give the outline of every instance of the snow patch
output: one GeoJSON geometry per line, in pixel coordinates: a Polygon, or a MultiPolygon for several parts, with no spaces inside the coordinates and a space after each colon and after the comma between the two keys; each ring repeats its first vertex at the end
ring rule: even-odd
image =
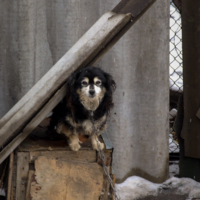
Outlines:
{"type": "Polygon", "coordinates": [[[186,178],[179,178],[173,177],[163,183],[162,188],[165,189],[175,189],[175,193],[183,195],[188,194],[188,198],[200,198],[200,183],[193,180],[194,179],[186,178]]]}
{"type": "Polygon", "coordinates": [[[169,119],[171,120],[175,118],[177,114],[177,109],[174,108],[170,110],[172,111],[169,112],[169,119]]]}
{"type": "Polygon", "coordinates": [[[193,180],[189,178],[179,178],[173,177],[169,179],[162,184],[156,184],[137,176],[133,176],[128,178],[121,184],[116,184],[116,189],[118,192],[122,200],[134,200],[150,196],[155,196],[168,194],[187,195],[188,199],[199,198],[200,198],[200,183],[193,180]]]}
{"type": "Polygon", "coordinates": [[[133,176],[128,178],[121,184],[116,184],[116,188],[122,200],[131,200],[140,198],[145,197],[151,195],[156,196],[161,185],[160,184],[156,184],[142,178],[137,176],[133,176]]]}

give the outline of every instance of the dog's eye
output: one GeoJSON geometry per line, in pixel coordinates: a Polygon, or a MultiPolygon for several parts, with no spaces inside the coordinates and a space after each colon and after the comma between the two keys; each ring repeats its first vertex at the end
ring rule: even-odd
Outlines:
{"type": "Polygon", "coordinates": [[[100,85],[101,83],[101,81],[97,81],[96,84],[96,85],[100,85]]]}
{"type": "Polygon", "coordinates": [[[87,86],[88,83],[86,81],[82,81],[82,84],[83,86],[87,86]]]}

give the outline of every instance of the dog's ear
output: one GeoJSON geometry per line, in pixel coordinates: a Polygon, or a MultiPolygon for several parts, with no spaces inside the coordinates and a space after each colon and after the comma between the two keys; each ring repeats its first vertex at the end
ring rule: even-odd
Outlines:
{"type": "Polygon", "coordinates": [[[68,78],[66,82],[67,83],[67,87],[71,88],[71,90],[74,86],[75,80],[76,82],[77,72],[76,71],[72,73],[68,78]]]}
{"type": "Polygon", "coordinates": [[[73,116],[74,107],[73,102],[73,98],[74,86],[78,72],[76,71],[72,73],[68,78],[66,82],[66,95],[65,99],[66,105],[71,111],[73,113],[71,113],[73,116]]]}
{"type": "Polygon", "coordinates": [[[106,90],[107,90],[104,101],[105,105],[106,111],[109,115],[109,113],[111,109],[114,105],[113,100],[113,92],[114,92],[116,88],[116,84],[115,81],[114,81],[112,76],[108,73],[104,72],[104,76],[106,77],[106,90]]]}
{"type": "Polygon", "coordinates": [[[107,90],[109,90],[112,94],[114,92],[116,88],[116,84],[115,81],[114,81],[112,76],[108,73],[104,72],[104,76],[106,77],[106,84],[107,90]]]}

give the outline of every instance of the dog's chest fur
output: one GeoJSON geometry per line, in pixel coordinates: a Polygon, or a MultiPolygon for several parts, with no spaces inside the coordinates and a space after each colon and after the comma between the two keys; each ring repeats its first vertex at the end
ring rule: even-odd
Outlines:
{"type": "Polygon", "coordinates": [[[95,111],[99,106],[106,92],[106,90],[104,87],[100,93],[99,91],[99,94],[92,98],[88,98],[85,94],[86,93],[84,88],[82,91],[79,89],[78,88],[77,93],[79,96],[79,100],[82,105],[83,105],[86,110],[88,110],[95,111]]]}
{"type": "MultiPolygon", "coordinates": [[[[77,134],[89,135],[93,134],[94,130],[93,128],[93,124],[91,120],[92,119],[87,119],[76,122],[71,118],[73,117],[68,116],[67,115],[66,120],[73,128],[75,132],[76,131],[77,134]]],[[[105,114],[104,116],[98,119],[99,120],[94,120],[94,125],[97,130],[100,131],[104,130],[106,126],[106,118],[107,118],[105,114]]]]}

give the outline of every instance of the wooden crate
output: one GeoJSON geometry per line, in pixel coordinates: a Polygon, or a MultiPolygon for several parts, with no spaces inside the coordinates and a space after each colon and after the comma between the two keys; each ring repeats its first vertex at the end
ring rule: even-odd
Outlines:
{"type": "MultiPolygon", "coordinates": [[[[111,199],[110,195],[110,185],[106,176],[104,175],[100,159],[97,152],[92,149],[90,141],[86,141],[78,152],[71,151],[64,140],[55,141],[39,140],[34,140],[27,138],[16,150],[14,153],[12,164],[9,177],[10,179],[8,190],[8,196],[7,200],[82,200],[97,200],[101,199],[104,200],[111,199]]],[[[112,148],[104,150],[104,154],[106,155],[105,162],[111,174],[112,148]]]]}

